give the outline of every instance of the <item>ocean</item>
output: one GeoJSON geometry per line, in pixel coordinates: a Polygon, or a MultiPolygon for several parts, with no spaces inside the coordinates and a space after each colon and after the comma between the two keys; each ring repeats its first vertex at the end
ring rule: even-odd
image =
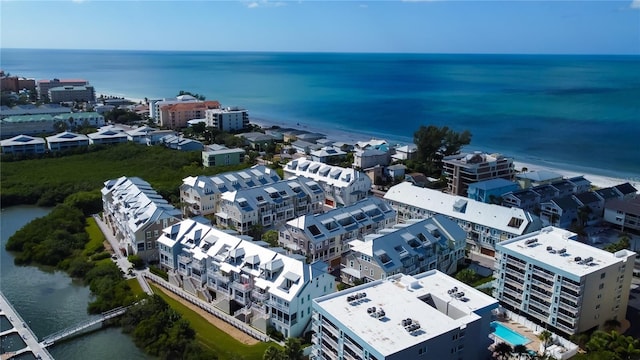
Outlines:
{"type": "Polygon", "coordinates": [[[96,89],[96,93],[123,96],[137,99],[174,97],[181,90],[202,94],[209,100],[219,100],[223,106],[238,106],[247,108],[253,122],[305,128],[342,139],[363,140],[373,137],[399,143],[411,143],[415,130],[421,125],[447,126],[456,131],[468,130],[473,134],[471,144],[466,149],[501,153],[521,161],[581,172],[638,181],[640,174],[640,56],[404,54],[213,52],[70,50],[0,49],[0,65],[5,72],[34,79],[81,78],[88,80],[96,89]]]}

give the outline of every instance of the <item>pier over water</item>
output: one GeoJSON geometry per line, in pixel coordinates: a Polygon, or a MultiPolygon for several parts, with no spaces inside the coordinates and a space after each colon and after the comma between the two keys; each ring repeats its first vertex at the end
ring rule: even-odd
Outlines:
{"type": "Polygon", "coordinates": [[[37,338],[27,324],[13,307],[5,296],[0,291],[0,316],[5,316],[13,328],[0,332],[0,337],[4,338],[13,334],[17,334],[22,340],[25,346],[19,349],[15,349],[7,350],[3,347],[0,355],[2,359],[9,359],[13,357],[30,351],[36,358],[48,360],[53,358],[49,352],[40,344],[37,338]]]}

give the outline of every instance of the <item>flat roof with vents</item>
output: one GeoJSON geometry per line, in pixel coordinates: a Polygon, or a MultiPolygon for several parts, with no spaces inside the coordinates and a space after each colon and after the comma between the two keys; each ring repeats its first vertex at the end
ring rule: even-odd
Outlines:
{"type": "Polygon", "coordinates": [[[569,274],[579,277],[600,270],[613,264],[625,261],[630,256],[634,256],[633,251],[623,250],[615,254],[577,241],[577,235],[570,231],[550,226],[536,232],[521,236],[496,244],[496,248],[499,252],[503,252],[532,263],[555,269],[559,273],[569,274]]]}
{"type": "Polygon", "coordinates": [[[483,293],[443,273],[434,270],[413,276],[399,274],[385,280],[379,280],[318,298],[314,300],[314,309],[319,308],[322,315],[327,317],[340,328],[352,334],[373,348],[385,357],[445,334],[450,342],[450,332],[465,328],[470,324],[481,320],[481,316],[475,312],[489,314],[491,309],[498,307],[498,301],[483,293]],[[449,291],[455,287],[458,293],[464,292],[464,297],[455,297],[449,291]],[[408,328],[407,319],[411,319],[411,324],[419,324],[419,327],[408,328]],[[381,311],[385,314],[381,317],[374,315],[381,311]]]}

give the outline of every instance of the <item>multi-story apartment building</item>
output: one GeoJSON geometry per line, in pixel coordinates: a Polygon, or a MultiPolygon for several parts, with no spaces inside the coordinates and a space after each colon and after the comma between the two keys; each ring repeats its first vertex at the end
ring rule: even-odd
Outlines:
{"type": "Polygon", "coordinates": [[[349,206],[335,209],[318,215],[304,214],[284,224],[279,230],[278,241],[284,247],[295,253],[305,255],[311,261],[320,260],[326,262],[333,268],[339,268],[341,255],[349,250],[348,242],[389,226],[395,224],[396,218],[396,213],[384,200],[373,197],[369,197],[349,206]]]}
{"type": "Polygon", "coordinates": [[[515,182],[500,178],[494,178],[496,179],[485,180],[469,184],[468,188],[467,197],[473,200],[480,201],[485,203],[500,204],[502,201],[502,195],[511,192],[520,190],[519,185],[515,182]]]}
{"type": "Polygon", "coordinates": [[[67,85],[65,86],[55,87],[48,89],[48,94],[50,101],[54,103],[79,101],[77,102],[95,102],[96,99],[95,94],[95,90],[93,86],[88,85],[76,86],[71,86],[67,85]]]}
{"type": "Polygon", "coordinates": [[[45,140],[41,138],[32,137],[27,135],[19,135],[12,138],[0,141],[0,146],[2,153],[7,154],[43,154],[46,150],[45,140]]]}
{"type": "Polygon", "coordinates": [[[386,360],[427,359],[483,360],[490,358],[491,354],[488,348],[491,343],[489,336],[491,332],[492,311],[498,308],[498,302],[489,296],[439,271],[434,270],[412,276],[400,274],[382,280],[378,280],[318,298],[313,301],[313,333],[310,359],[386,360]]]}
{"type": "Polygon", "coordinates": [[[0,106],[0,120],[8,117],[28,115],[50,115],[52,116],[62,114],[68,114],[72,113],[72,109],[68,107],[64,107],[58,104],[43,104],[39,106],[32,104],[27,104],[23,105],[17,105],[13,107],[0,106]]]}
{"type": "Polygon", "coordinates": [[[36,83],[34,79],[28,79],[23,77],[13,76],[8,76],[3,73],[5,72],[0,72],[0,87],[3,92],[12,92],[17,93],[25,89],[30,91],[34,91],[36,83]]]}
{"type": "Polygon", "coordinates": [[[319,162],[297,159],[299,160],[293,160],[286,164],[283,169],[285,179],[299,176],[303,176],[312,179],[320,184],[325,194],[325,205],[335,208],[350,205],[367,197],[371,187],[371,180],[363,173],[354,169],[350,169],[329,165],[319,162]]]}
{"type": "Polygon", "coordinates": [[[85,86],[89,85],[89,82],[83,79],[54,79],[50,80],[41,80],[37,81],[37,89],[38,99],[43,100],[49,96],[49,90],[56,87],[73,86],[85,86]]]}
{"type": "Polygon", "coordinates": [[[335,278],[328,273],[326,264],[319,262],[308,265],[302,260],[291,257],[262,246],[258,243],[241,238],[189,219],[164,229],[162,235],[158,241],[160,245],[160,265],[169,271],[169,280],[187,291],[200,296],[225,312],[266,333],[269,325],[287,337],[301,337],[310,326],[312,299],[334,292],[335,278]]]}
{"type": "Polygon", "coordinates": [[[540,219],[531,213],[518,208],[511,208],[493,204],[488,204],[472,200],[465,197],[448,194],[435,190],[415,186],[407,181],[390,188],[384,197],[398,213],[398,223],[411,219],[429,217],[438,214],[442,214],[455,220],[467,233],[467,245],[470,251],[493,255],[496,243],[538,230],[542,227],[540,219]]]}
{"type": "Polygon", "coordinates": [[[245,150],[240,148],[236,148],[230,149],[225,147],[213,149],[206,147],[202,152],[202,156],[203,166],[208,167],[220,166],[237,165],[244,161],[245,150]]]}
{"type": "Polygon", "coordinates": [[[363,240],[352,240],[349,244],[351,251],[343,257],[341,273],[341,277],[344,282],[352,284],[356,281],[368,282],[401,273],[408,275],[412,275],[435,269],[448,274],[456,273],[458,263],[464,259],[466,244],[466,233],[457,223],[443,215],[436,215],[426,219],[415,219],[402,224],[398,224],[390,228],[380,230],[375,234],[366,235],[363,240]]]}
{"type": "Polygon", "coordinates": [[[353,167],[360,169],[366,169],[377,166],[386,166],[390,164],[391,160],[391,156],[389,152],[384,150],[374,149],[366,149],[364,150],[356,150],[354,153],[354,158],[353,167]]]}
{"type": "Polygon", "coordinates": [[[214,109],[219,109],[220,105],[219,101],[199,101],[195,102],[182,102],[160,106],[159,123],[160,126],[172,129],[178,129],[186,127],[189,120],[204,118],[207,110],[214,109]]]}
{"type": "Polygon", "coordinates": [[[318,183],[305,177],[297,177],[266,185],[226,192],[220,196],[220,211],[215,213],[217,225],[233,229],[242,234],[246,234],[255,226],[260,226],[264,228],[277,228],[286,222],[304,214],[313,214],[322,212],[325,195],[318,183]]]}
{"type": "Polygon", "coordinates": [[[276,171],[263,165],[257,165],[250,168],[239,171],[223,173],[213,176],[192,176],[183,179],[183,183],[180,187],[180,195],[181,203],[185,204],[183,210],[183,215],[209,215],[220,211],[219,205],[221,196],[223,193],[236,191],[242,189],[266,185],[275,183],[281,180],[276,171]]]}
{"type": "Polygon", "coordinates": [[[64,131],[66,132],[57,134],[52,136],[46,137],[47,146],[50,151],[62,151],[76,148],[81,147],[85,147],[89,146],[89,137],[83,134],[78,134],[64,131]]]}
{"type": "Polygon", "coordinates": [[[623,231],[629,230],[630,229],[638,231],[640,230],[640,197],[634,198],[612,199],[606,203],[604,211],[604,219],[605,221],[618,227],[623,231]]]}
{"type": "Polygon", "coordinates": [[[129,255],[135,254],[147,261],[159,261],[157,241],[163,229],[181,221],[181,213],[164,199],[145,181],[136,177],[121,177],[106,181],[101,191],[103,204],[103,218],[111,227],[122,249],[129,255]]]}
{"type": "Polygon", "coordinates": [[[105,145],[112,144],[123,143],[128,141],[128,135],[123,131],[109,129],[101,130],[96,132],[88,134],[90,144],[97,145],[105,145]]]}
{"type": "Polygon", "coordinates": [[[190,95],[181,95],[174,98],[152,99],[149,100],[150,112],[150,117],[158,122],[159,122],[160,112],[161,107],[180,103],[192,103],[203,102],[190,95]]]}
{"type": "Polygon", "coordinates": [[[501,178],[509,180],[513,180],[515,173],[515,168],[513,163],[513,159],[499,154],[490,154],[479,152],[475,152],[470,154],[465,153],[444,157],[443,161],[443,173],[447,177],[448,193],[456,195],[467,196],[467,192],[469,184],[480,181],[501,178]]]}
{"type": "Polygon", "coordinates": [[[206,125],[224,131],[229,132],[248,128],[250,122],[248,112],[246,109],[241,109],[237,107],[228,107],[220,109],[210,109],[205,111],[206,125]]]}
{"type": "Polygon", "coordinates": [[[506,308],[522,315],[535,322],[562,334],[569,336],[602,327],[609,320],[625,320],[633,269],[636,254],[628,249],[612,253],[576,241],[577,234],[554,227],[546,227],[538,231],[497,244],[495,271],[494,296],[506,308]]]}

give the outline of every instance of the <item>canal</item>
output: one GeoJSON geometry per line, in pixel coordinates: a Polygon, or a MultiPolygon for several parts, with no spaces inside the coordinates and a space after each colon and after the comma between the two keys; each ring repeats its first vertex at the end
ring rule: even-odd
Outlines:
{"type": "MultiPolygon", "coordinates": [[[[86,310],[91,297],[90,290],[79,281],[71,279],[66,273],[43,267],[14,265],[13,255],[5,250],[5,244],[12,234],[33,219],[46,215],[51,209],[32,206],[17,206],[3,209],[0,215],[1,244],[0,255],[0,289],[40,339],[55,332],[90,318],[86,310]]],[[[48,350],[54,358],[67,360],[102,359],[152,359],[135,346],[131,338],[121,332],[120,328],[112,327],[87,334],[53,346],[48,350]]],[[[11,346],[12,338],[6,338],[2,348],[11,346]]]]}

